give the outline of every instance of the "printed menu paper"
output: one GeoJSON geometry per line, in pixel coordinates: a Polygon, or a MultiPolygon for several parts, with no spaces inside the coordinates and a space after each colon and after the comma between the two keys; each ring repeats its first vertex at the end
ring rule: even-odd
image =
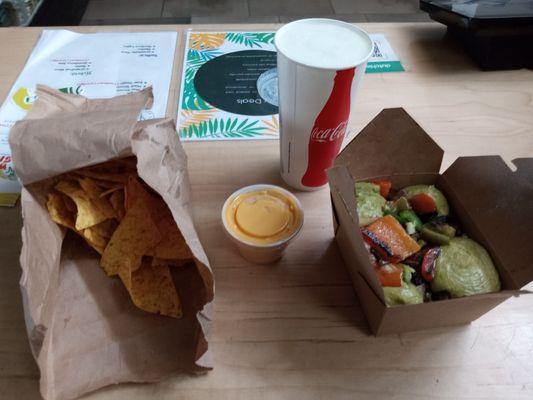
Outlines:
{"type": "MultiPolygon", "coordinates": [[[[189,31],[187,35],[177,119],[177,129],[181,140],[236,140],[259,139],[277,139],[279,134],[278,96],[277,87],[276,50],[273,43],[275,32],[195,32],[189,31]]],[[[386,38],[383,34],[371,34],[374,44],[374,50],[365,72],[403,72],[403,67],[386,38]]]]}
{"type": "Polygon", "coordinates": [[[23,119],[35,100],[35,88],[38,83],[58,89],[64,93],[77,94],[90,98],[108,98],[137,91],[149,86],[153,87],[154,103],[152,108],[141,113],[139,119],[149,119],[165,117],[177,36],[177,32],[119,33],[105,33],[81,34],[66,30],[44,30],[41,35],[25,66],[0,109],[0,205],[11,206],[15,204],[20,191],[20,187],[14,173],[8,141],[9,130],[17,121],[23,119]]]}
{"type": "Polygon", "coordinates": [[[275,32],[188,32],[184,60],[180,101],[178,109],[178,132],[181,140],[262,139],[276,139],[278,135],[278,121],[276,53],[273,41],[275,32]]]}
{"type": "Polygon", "coordinates": [[[386,38],[384,34],[370,34],[374,44],[373,53],[367,65],[366,73],[391,72],[403,72],[404,69],[399,59],[386,38]]]}

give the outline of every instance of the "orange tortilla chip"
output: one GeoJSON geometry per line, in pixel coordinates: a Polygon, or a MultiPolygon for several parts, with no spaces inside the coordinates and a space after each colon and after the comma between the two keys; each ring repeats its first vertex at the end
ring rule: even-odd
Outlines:
{"type": "Polygon", "coordinates": [[[118,274],[121,271],[125,270],[131,273],[139,268],[143,256],[161,240],[161,236],[154,221],[152,219],[149,206],[141,197],[127,210],[125,215],[118,227],[113,234],[102,256],[101,265],[109,276],[118,274]]]}
{"type": "Polygon", "coordinates": [[[107,182],[126,184],[130,175],[137,175],[136,161],[136,157],[130,157],[126,158],[113,160],[100,164],[88,167],[75,171],[76,175],[97,179],[100,186],[109,185],[107,182]]]}
{"type": "Polygon", "coordinates": [[[104,221],[99,224],[92,226],[90,229],[100,236],[107,239],[110,239],[117,228],[118,226],[118,222],[114,219],[109,219],[105,221],[104,221]]]}
{"type": "MultiPolygon", "coordinates": [[[[124,187],[124,183],[112,181],[108,181],[92,178],[90,179],[94,179],[97,185],[107,190],[116,189],[121,189],[124,187]]],[[[78,174],[77,179],[78,179],[83,176],[79,175],[78,174]]]]}
{"type": "Polygon", "coordinates": [[[68,228],[75,229],[75,208],[73,212],[69,210],[65,203],[65,199],[71,200],[67,197],[57,192],[50,192],[48,196],[47,205],[48,210],[52,220],[58,224],[68,228]]]}
{"type": "Polygon", "coordinates": [[[125,188],[125,205],[126,211],[132,206],[134,202],[141,198],[146,202],[152,203],[154,205],[153,203],[155,199],[148,193],[144,186],[138,178],[134,176],[129,176],[128,182],[125,188]]]}
{"type": "Polygon", "coordinates": [[[108,243],[108,239],[100,235],[95,227],[99,225],[95,225],[95,226],[87,228],[80,232],[90,246],[96,250],[99,254],[103,254],[108,243]]]}
{"type": "Polygon", "coordinates": [[[157,258],[166,259],[183,260],[192,259],[193,255],[178,227],[174,219],[170,210],[162,198],[152,207],[152,212],[158,228],[162,236],[161,242],[147,254],[157,258]]]}
{"type": "Polygon", "coordinates": [[[169,268],[183,266],[194,261],[192,254],[176,224],[165,202],[150,189],[137,175],[135,156],[124,159],[115,160],[64,174],[53,190],[48,194],[47,205],[52,220],[61,225],[70,228],[83,237],[86,242],[101,255],[100,264],[108,276],[118,275],[126,287],[133,302],[137,307],[145,311],[177,318],[182,316],[181,303],[169,268]]]}
{"type": "Polygon", "coordinates": [[[78,184],[70,181],[60,181],[55,187],[57,190],[71,198],[76,203],[77,211],[77,215],[75,225],[75,229],[80,231],[87,228],[95,225],[109,218],[90,200],[88,195],[84,192],[78,184]]]}
{"type": "Polygon", "coordinates": [[[63,197],[62,198],[67,210],[75,215],[77,214],[77,207],[73,200],[69,197],[62,193],[59,194],[63,197]]]}
{"type": "Polygon", "coordinates": [[[110,195],[114,192],[120,190],[121,190],[125,187],[121,184],[118,184],[118,185],[111,187],[106,190],[100,194],[100,197],[102,197],[110,195]]]}
{"type": "Polygon", "coordinates": [[[87,194],[91,200],[102,212],[108,218],[114,218],[116,215],[114,210],[108,198],[106,197],[102,197],[101,195],[104,191],[97,185],[96,181],[90,178],[82,178],[77,180],[81,187],[87,194]]]}
{"type": "Polygon", "coordinates": [[[157,258],[166,259],[176,259],[181,260],[192,259],[193,257],[192,253],[185,240],[178,228],[171,214],[169,213],[170,216],[162,219],[157,222],[157,227],[163,239],[158,243],[154,249],[150,251],[148,255],[152,255],[157,258]]]}
{"type": "Polygon", "coordinates": [[[125,205],[124,192],[125,191],[121,190],[112,193],[109,198],[111,204],[119,221],[123,219],[125,214],[125,205]]]}
{"type": "Polygon", "coordinates": [[[181,303],[169,270],[168,266],[154,266],[150,265],[150,260],[143,260],[141,267],[132,273],[126,271],[120,272],[120,277],[127,289],[134,304],[141,309],[153,313],[158,313],[167,316],[178,318],[182,316],[182,312],[181,303]]]}

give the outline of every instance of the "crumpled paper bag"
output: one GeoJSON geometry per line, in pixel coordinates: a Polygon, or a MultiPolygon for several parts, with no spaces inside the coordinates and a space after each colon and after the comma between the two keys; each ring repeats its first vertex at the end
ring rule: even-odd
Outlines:
{"type": "Polygon", "coordinates": [[[71,399],[105,386],[122,382],[155,382],[177,371],[204,371],[211,367],[206,338],[209,330],[211,302],[213,298],[213,277],[208,260],[196,233],[191,216],[186,156],[177,136],[172,119],[137,122],[140,111],[153,101],[151,89],[109,99],[89,100],[79,96],[68,95],[42,86],[37,89],[38,99],[28,117],[13,127],[9,138],[17,176],[23,185],[21,200],[24,223],[22,231],[23,245],[20,259],[22,270],[20,283],[30,344],[41,373],[40,389],[44,398],[51,400],[71,399]],[[164,198],[195,257],[195,268],[172,268],[173,277],[183,304],[184,318],[176,319],[148,313],[136,308],[119,279],[110,279],[99,266],[97,254],[74,235],[64,233],[49,217],[46,206],[47,179],[67,171],[132,154],[137,155],[139,176],[164,198]]]}

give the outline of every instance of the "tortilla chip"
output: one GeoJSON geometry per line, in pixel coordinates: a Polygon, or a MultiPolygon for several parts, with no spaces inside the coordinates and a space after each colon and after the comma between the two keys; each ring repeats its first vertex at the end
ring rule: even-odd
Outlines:
{"type": "Polygon", "coordinates": [[[79,231],[95,225],[109,218],[91,201],[89,197],[81,188],[78,184],[70,181],[62,180],[54,187],[59,191],[71,198],[76,203],[77,211],[77,215],[75,225],[75,229],[79,231]]]}
{"type": "Polygon", "coordinates": [[[100,236],[107,239],[110,239],[117,228],[119,224],[118,223],[116,219],[110,219],[106,220],[101,223],[93,226],[90,229],[100,236]]]}
{"type": "Polygon", "coordinates": [[[162,238],[155,248],[151,249],[147,254],[162,259],[187,260],[192,258],[193,256],[180,231],[168,207],[162,198],[150,195],[142,182],[131,175],[125,190],[126,196],[126,209],[130,208],[132,202],[140,198],[148,204],[152,215],[156,223],[162,238]]]}
{"type": "Polygon", "coordinates": [[[98,185],[106,185],[106,182],[109,182],[127,184],[129,175],[137,175],[136,161],[136,157],[130,157],[126,158],[113,160],[93,166],[87,167],[74,172],[78,175],[84,177],[92,178],[98,180],[98,185]]]}
{"type": "Polygon", "coordinates": [[[125,214],[125,205],[124,192],[125,191],[121,190],[112,193],[109,198],[111,204],[119,221],[123,219],[125,214]]]}
{"type": "Polygon", "coordinates": [[[178,228],[176,223],[169,212],[170,217],[161,219],[157,222],[157,227],[163,239],[147,254],[162,259],[176,259],[181,260],[192,259],[193,257],[192,253],[185,240],[178,228]]]}
{"type": "Polygon", "coordinates": [[[118,275],[126,287],[133,302],[137,307],[145,311],[178,318],[182,316],[181,304],[169,268],[183,266],[194,261],[192,254],[178,228],[166,203],[157,195],[137,175],[135,156],[124,159],[115,160],[79,170],[63,174],[56,186],[57,191],[49,192],[47,204],[52,220],[59,224],[70,228],[83,237],[87,243],[101,255],[100,264],[109,276],[118,275]],[[158,257],[145,257],[150,252],[158,257]]]}
{"type": "Polygon", "coordinates": [[[92,226],[94,227],[87,228],[80,232],[90,246],[96,250],[99,254],[103,254],[108,243],[108,239],[100,235],[95,227],[99,225],[92,226]]]}
{"type": "Polygon", "coordinates": [[[121,184],[117,184],[116,186],[112,187],[109,188],[100,194],[100,197],[102,197],[110,195],[114,192],[120,190],[121,190],[125,187],[121,184]]]}
{"type": "Polygon", "coordinates": [[[141,309],[150,312],[177,318],[182,317],[182,312],[180,300],[170,273],[168,266],[154,266],[150,265],[150,260],[144,259],[139,269],[130,274],[126,271],[120,273],[120,277],[127,289],[134,304],[141,309]]]}
{"type": "Polygon", "coordinates": [[[134,202],[141,198],[147,203],[151,203],[154,207],[156,205],[154,202],[154,198],[150,196],[147,190],[138,178],[134,176],[129,176],[127,184],[125,188],[125,207],[127,211],[130,208],[134,202]]]}
{"type": "Polygon", "coordinates": [[[67,210],[71,213],[75,215],[77,214],[77,207],[73,200],[69,197],[63,194],[64,193],[59,193],[62,198],[67,210]]]}
{"type": "Polygon", "coordinates": [[[148,254],[157,258],[165,259],[184,260],[192,259],[193,255],[178,227],[169,208],[163,199],[158,199],[157,203],[152,206],[152,214],[156,222],[158,229],[162,236],[162,240],[155,248],[150,250],[148,254]]]}
{"type": "MultiPolygon", "coordinates": [[[[111,181],[107,181],[93,178],[90,179],[94,179],[97,185],[106,190],[117,189],[121,189],[124,187],[124,183],[111,181]]],[[[82,177],[80,174],[77,178],[82,177]]]]}
{"type": "Polygon", "coordinates": [[[113,234],[102,256],[101,265],[109,276],[118,274],[120,271],[125,270],[131,273],[140,267],[143,256],[161,240],[161,236],[154,221],[153,222],[149,207],[141,196],[126,212],[126,214],[113,234]]]}
{"type": "Polygon", "coordinates": [[[69,210],[65,203],[65,199],[71,200],[69,198],[59,193],[55,192],[50,192],[48,196],[47,205],[48,210],[52,220],[58,224],[68,228],[75,229],[75,209],[74,212],[69,210]]]}
{"type": "Polygon", "coordinates": [[[96,181],[90,178],[79,178],[78,181],[81,187],[87,194],[91,200],[102,212],[108,218],[114,218],[116,215],[114,210],[108,198],[100,195],[104,192],[102,188],[97,185],[96,181]]]}

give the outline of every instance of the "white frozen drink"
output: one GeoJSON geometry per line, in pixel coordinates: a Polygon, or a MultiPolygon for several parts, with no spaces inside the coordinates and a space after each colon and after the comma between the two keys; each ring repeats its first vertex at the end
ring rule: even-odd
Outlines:
{"type": "Polygon", "coordinates": [[[332,164],[341,147],[345,134],[350,113],[358,86],[373,48],[372,40],[365,32],[353,25],[339,21],[326,19],[306,19],[293,22],[284,26],[277,31],[274,42],[278,52],[278,63],[281,175],[287,184],[301,190],[312,190],[324,187],[327,183],[326,171],[332,164]]]}
{"type": "Polygon", "coordinates": [[[278,51],[295,62],[310,67],[340,70],[356,66],[366,59],[372,50],[372,42],[366,33],[350,24],[328,19],[306,19],[287,24],[276,33],[275,43],[278,51]]]}

